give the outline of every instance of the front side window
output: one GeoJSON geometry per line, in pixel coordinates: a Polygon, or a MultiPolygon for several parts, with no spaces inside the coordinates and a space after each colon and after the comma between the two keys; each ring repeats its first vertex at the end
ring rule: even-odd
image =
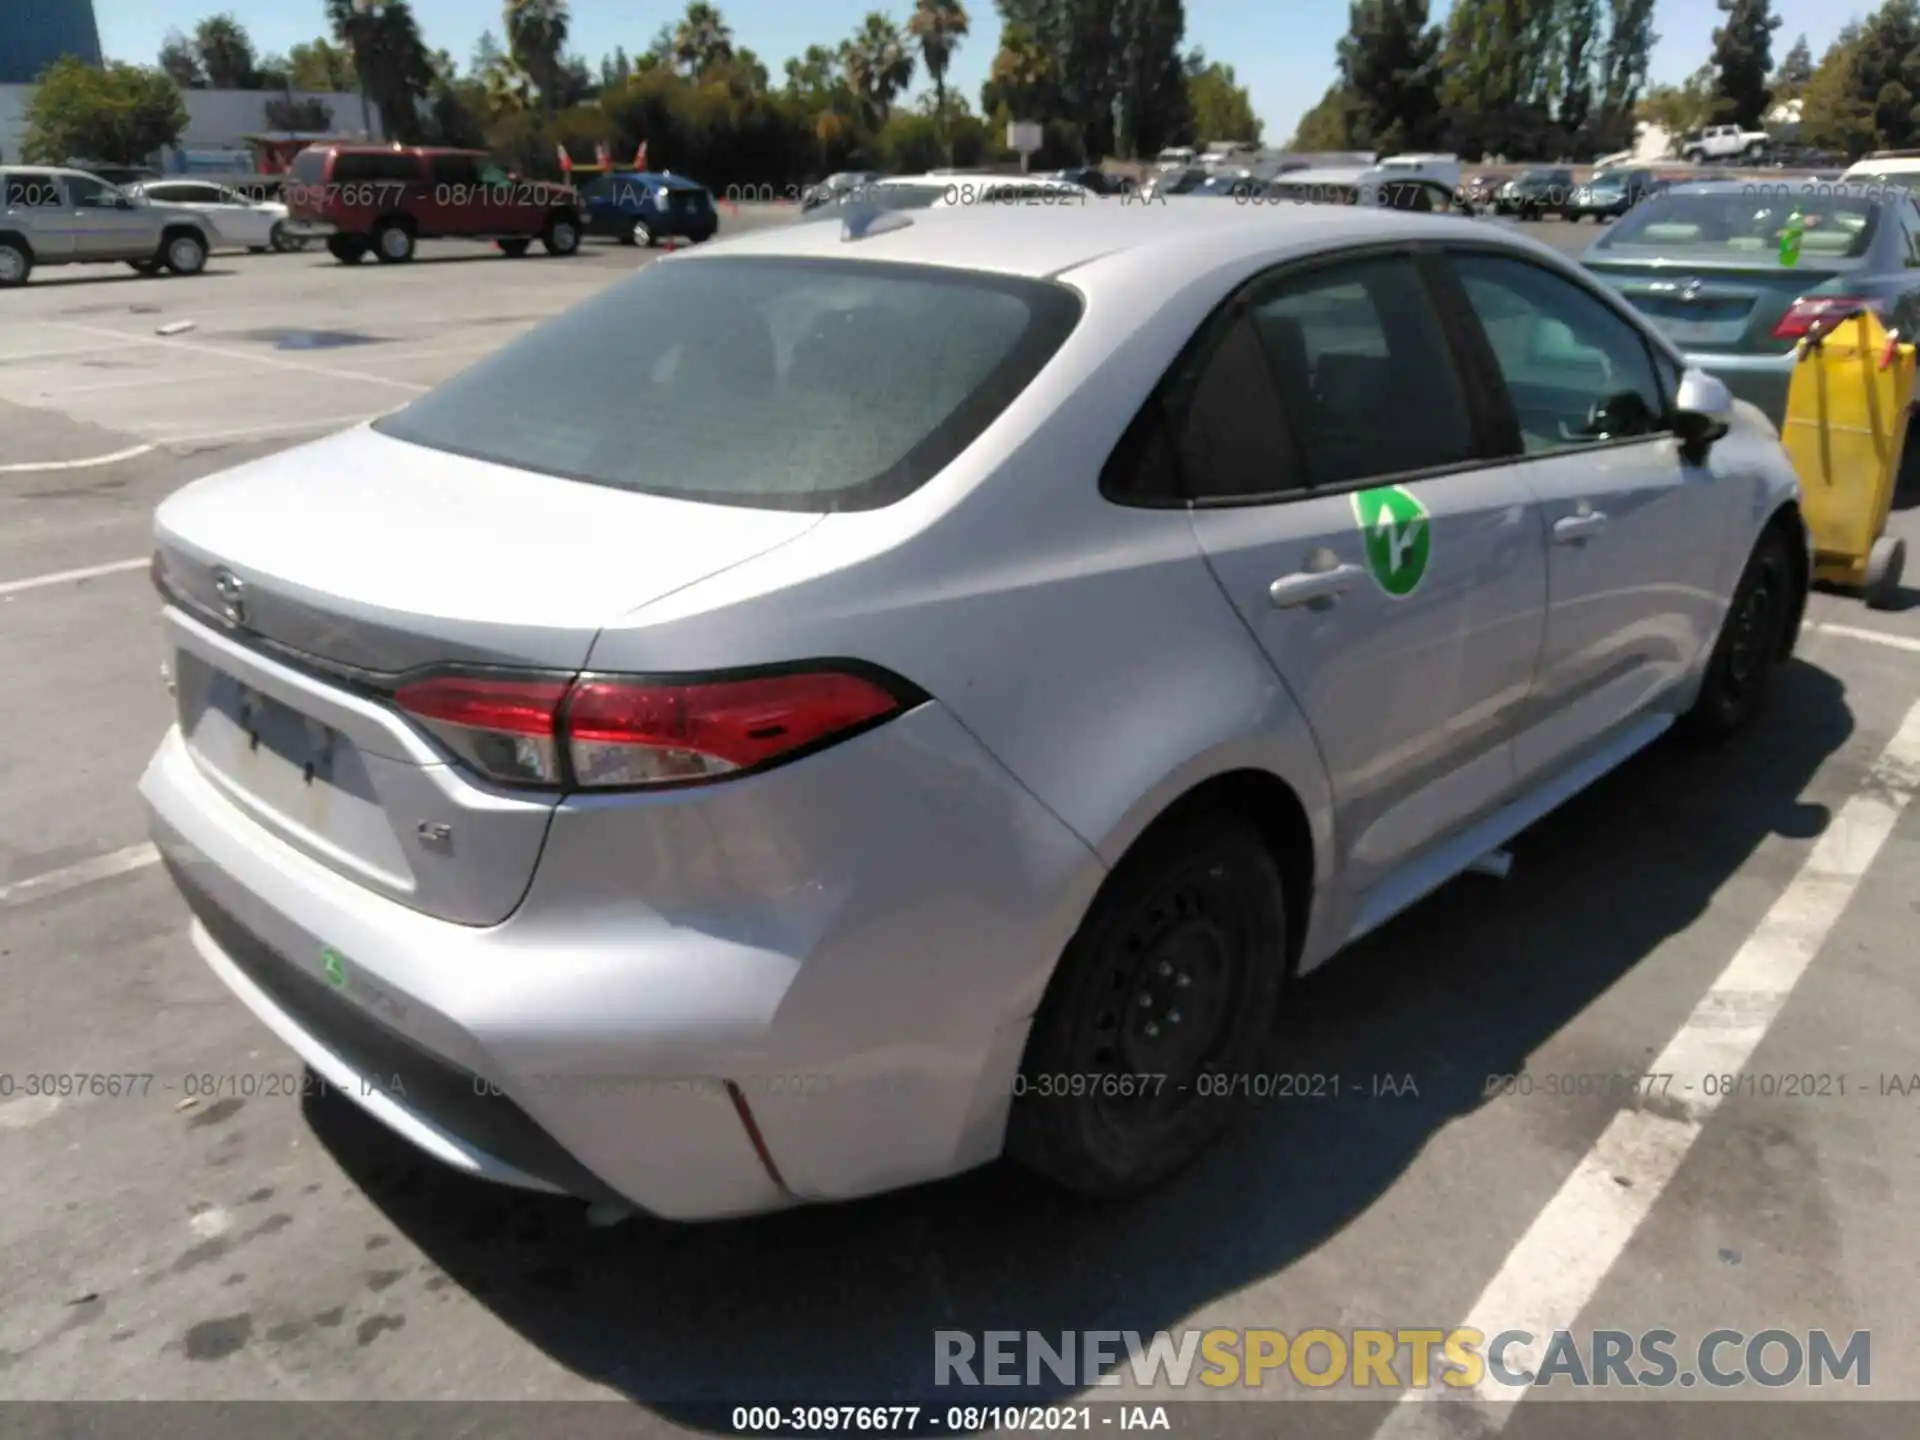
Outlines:
{"type": "Polygon", "coordinates": [[[1455,254],[1450,262],[1484,331],[1518,419],[1524,451],[1529,455],[1550,454],[1603,442],[1637,439],[1665,432],[1670,395],[1641,333],[1608,305],[1573,282],[1526,261],[1491,255],[1455,254]]]}
{"type": "Polygon", "coordinates": [[[71,203],[77,208],[113,208],[123,196],[119,190],[103,181],[92,177],[82,176],[66,176],[65,181],[71,203]]]}
{"type": "Polygon", "coordinates": [[[1300,437],[1307,483],[1316,486],[1338,485],[1464,463],[1478,452],[1467,401],[1446,336],[1411,258],[1388,256],[1336,264],[1284,279],[1254,301],[1252,320],[1276,373],[1288,415],[1300,437]]]}
{"type": "Polygon", "coordinates": [[[931,267],[854,261],[718,258],[649,266],[608,292],[521,337],[410,406],[375,423],[383,433],[420,445],[575,480],[690,500],[821,513],[886,505],[921,485],[959,455],[1027,386],[1078,322],[1082,304],[1070,289],[1050,282],[931,267]]]}
{"type": "Polygon", "coordinates": [[[432,181],[438,185],[474,186],[479,182],[479,169],[472,155],[435,155],[430,157],[429,168],[432,181]]]}

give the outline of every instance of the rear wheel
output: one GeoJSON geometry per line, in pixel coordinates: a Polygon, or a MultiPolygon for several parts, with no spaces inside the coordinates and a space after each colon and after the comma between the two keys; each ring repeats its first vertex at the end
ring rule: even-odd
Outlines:
{"type": "Polygon", "coordinates": [[[1238,1080],[1256,1064],[1270,1034],[1285,974],[1287,925],[1282,880],[1274,857],[1252,828],[1228,814],[1204,813],[1174,821],[1149,834],[1109,877],[1062,959],[1029,1036],[1007,1131],[1007,1153],[1028,1168],[1072,1190],[1099,1197],[1131,1193],[1161,1182],[1197,1157],[1226,1129],[1246,1095],[1238,1080]]]}
{"type": "Polygon", "coordinates": [[[415,250],[415,237],[411,228],[402,221],[388,220],[381,223],[373,233],[374,252],[381,263],[403,263],[414,258],[415,250]]]}
{"type": "Polygon", "coordinates": [[[645,221],[640,219],[635,219],[632,223],[627,238],[630,243],[642,247],[652,247],[655,242],[655,236],[645,221]]]}
{"type": "Polygon", "coordinates": [[[356,265],[362,262],[366,256],[368,247],[365,242],[357,237],[333,236],[327,239],[327,249],[341,264],[356,265]]]}
{"type": "Polygon", "coordinates": [[[1758,541],[1729,606],[1697,700],[1683,720],[1683,728],[1697,739],[1723,739],[1747,725],[1762,709],[1776,673],[1787,652],[1787,628],[1795,612],[1793,559],[1785,533],[1772,527],[1758,541]]]}
{"type": "Polygon", "coordinates": [[[503,239],[496,242],[499,249],[508,257],[517,258],[525,255],[530,247],[530,241],[523,238],[516,239],[503,239]]]}
{"type": "Polygon", "coordinates": [[[207,246],[198,235],[183,231],[167,237],[163,243],[163,257],[166,268],[175,274],[185,276],[197,275],[204,269],[207,257],[207,246]]]}
{"type": "Polygon", "coordinates": [[[161,266],[157,260],[151,259],[127,261],[128,266],[138,273],[145,276],[153,276],[159,273],[161,266]]]}
{"type": "Polygon", "coordinates": [[[1894,608],[1900,594],[1906,554],[1905,540],[1883,535],[1874,543],[1869,553],[1863,589],[1865,602],[1871,609],[1888,610],[1894,608]]]}
{"type": "Polygon", "coordinates": [[[0,238],[0,287],[11,287],[25,285],[33,269],[32,256],[22,243],[0,238]]]}

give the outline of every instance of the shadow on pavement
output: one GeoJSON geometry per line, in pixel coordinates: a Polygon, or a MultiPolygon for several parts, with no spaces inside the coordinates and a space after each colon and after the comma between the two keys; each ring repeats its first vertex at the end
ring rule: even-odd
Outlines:
{"type": "Polygon", "coordinates": [[[144,274],[130,270],[122,274],[48,275],[47,269],[64,267],[42,267],[35,270],[29,284],[32,289],[66,286],[88,286],[130,284],[158,285],[170,282],[175,285],[196,283],[205,279],[228,278],[237,272],[216,268],[211,263],[197,275],[183,277],[166,274],[144,274]]]}
{"type": "MultiPolygon", "coordinates": [[[[1536,1049],[1662,943],[1703,915],[1726,880],[1770,837],[1812,838],[1830,822],[1827,809],[1801,800],[1812,776],[1854,730],[1842,685],[1799,660],[1783,672],[1773,709],[1757,728],[1716,750],[1665,742],[1563,808],[1518,841],[1510,880],[1464,877],[1297,986],[1275,1047],[1274,1069],[1356,1075],[1413,1073],[1417,1099],[1271,1102],[1256,1108],[1223,1147],[1163,1190],[1128,1203],[1096,1206],[1064,1197],[1006,1166],[871,1201],[695,1227],[636,1220],[610,1230],[589,1230],[578,1202],[527,1196],[464,1179],[424,1159],[341,1098],[308,1102],[309,1123],[354,1181],[435,1264],[554,1360],[682,1425],[716,1429],[712,1400],[981,1403],[980,1391],[940,1396],[933,1386],[934,1330],[1172,1329],[1207,1302],[1285,1271],[1378,1200],[1442,1126],[1482,1105],[1487,1076],[1519,1072],[1536,1049]]],[[[994,1404],[1061,1399],[1057,1387],[994,1390],[994,1404]]]]}

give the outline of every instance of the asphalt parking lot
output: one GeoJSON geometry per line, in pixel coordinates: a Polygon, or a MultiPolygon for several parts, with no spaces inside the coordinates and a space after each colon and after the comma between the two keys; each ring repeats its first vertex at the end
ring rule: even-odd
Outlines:
{"type": "MultiPolygon", "coordinates": [[[[1088,1209],[1003,1170],[856,1205],[690,1229],[638,1220],[594,1230],[580,1206],[469,1182],[412,1153],[343,1101],[272,1096],[299,1065],[193,955],[183,908],[146,846],[133,784],[170,719],[146,569],[151,508],[182,483],[393,409],[537,322],[617,281],[647,256],[600,242],[567,261],[429,244],[414,265],[341,267],[323,255],[217,256],[198,280],[144,279],[119,266],[50,270],[0,299],[0,669],[5,672],[0,867],[0,1109],[0,1397],[22,1399],[629,1399],[641,1434],[723,1430],[702,1400],[884,1402],[929,1384],[934,1330],[1514,1326],[1873,1332],[1873,1394],[1920,1401],[1920,1245],[1902,1200],[1920,1188],[1920,975],[1920,807],[1898,808],[1920,777],[1920,591],[1892,614],[1820,593],[1775,708],[1759,728],[1719,752],[1662,744],[1521,838],[1510,878],[1463,877],[1297,988],[1278,1052],[1287,1071],[1343,1076],[1341,1098],[1265,1103],[1224,1150],[1167,1190],[1130,1204],[1088,1209]],[[1717,1013],[1720,1037],[1761,1032],[1743,1075],[1832,1077],[1803,1098],[1758,1083],[1704,1105],[1717,1013]],[[1638,1107],[1618,1093],[1550,1094],[1547,1077],[1672,1072],[1670,1106],[1638,1107]],[[144,1094],[26,1095],[24,1076],[52,1073],[152,1075],[144,1094]],[[280,1077],[201,1098],[199,1077],[280,1077]],[[1489,1078],[1524,1073],[1533,1093],[1489,1094],[1489,1078]]],[[[1316,1405],[1315,1436],[1476,1434],[1435,1406],[1316,1405]]],[[[1279,1433],[1269,1412],[1221,1404],[1173,1423],[1194,1435],[1279,1433]]],[[[1612,1406],[1605,1435],[1689,1434],[1666,1408],[1612,1406]]],[[[1595,233],[1549,222],[1537,232],[1571,249],[1595,233]]],[[[1910,510],[1893,527],[1920,547],[1910,510]]]]}

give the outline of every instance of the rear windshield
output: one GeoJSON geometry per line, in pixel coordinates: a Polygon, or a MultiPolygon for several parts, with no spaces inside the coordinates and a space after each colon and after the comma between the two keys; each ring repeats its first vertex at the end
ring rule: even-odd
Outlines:
{"type": "Polygon", "coordinates": [[[913,491],[959,455],[1022,391],[1062,343],[1082,313],[1077,294],[1052,282],[927,267],[854,261],[715,257],[652,266],[512,343],[374,427],[397,439],[519,468],[656,495],[761,508],[822,512],[876,508],[913,491]]]}
{"type": "Polygon", "coordinates": [[[1714,252],[1750,256],[1757,260],[1777,255],[1793,214],[1801,216],[1801,255],[1854,260],[1864,255],[1872,241],[1879,208],[1871,199],[1844,194],[1804,190],[1798,187],[1755,185],[1739,191],[1715,194],[1655,195],[1613,225],[1599,244],[1602,249],[1631,248],[1676,253],[1714,252]]]}

